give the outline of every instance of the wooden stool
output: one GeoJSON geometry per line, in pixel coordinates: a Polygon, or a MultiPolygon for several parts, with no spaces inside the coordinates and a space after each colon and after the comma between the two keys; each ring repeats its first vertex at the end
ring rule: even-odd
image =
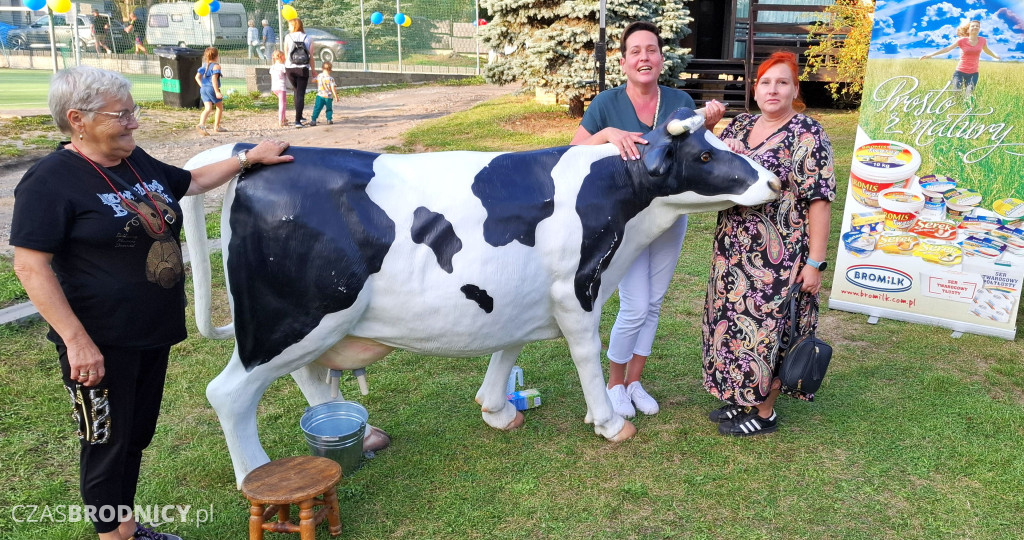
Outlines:
{"type": "Polygon", "coordinates": [[[263,540],[265,531],[287,533],[299,532],[302,540],[315,540],[315,527],[327,517],[330,527],[330,534],[337,537],[342,531],[336,487],[342,476],[341,466],[328,458],[309,456],[282,458],[263,465],[252,471],[244,478],[241,489],[246,498],[250,501],[249,540],[263,540]],[[298,526],[289,521],[291,504],[297,504],[300,509],[298,526]],[[275,514],[279,515],[277,521],[266,522],[275,514]],[[314,506],[323,506],[315,512],[314,506]]]}

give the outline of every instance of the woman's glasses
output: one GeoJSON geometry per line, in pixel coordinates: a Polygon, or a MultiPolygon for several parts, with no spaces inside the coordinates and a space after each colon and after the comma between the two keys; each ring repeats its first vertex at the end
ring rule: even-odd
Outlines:
{"type": "Polygon", "coordinates": [[[118,112],[112,112],[93,110],[81,110],[81,112],[88,112],[102,114],[109,116],[116,117],[121,126],[126,126],[133,120],[137,120],[141,117],[142,111],[140,105],[135,105],[131,111],[127,110],[123,110],[118,112]]]}

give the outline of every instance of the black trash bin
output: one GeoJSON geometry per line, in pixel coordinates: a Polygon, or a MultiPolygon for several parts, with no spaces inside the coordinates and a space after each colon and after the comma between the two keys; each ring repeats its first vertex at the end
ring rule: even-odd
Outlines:
{"type": "Polygon", "coordinates": [[[163,103],[169,106],[185,108],[198,108],[202,106],[200,95],[200,87],[195,80],[195,76],[202,63],[203,52],[185,47],[159,47],[154,50],[155,54],[159,56],[159,63],[161,74],[161,83],[163,94],[163,103]]]}

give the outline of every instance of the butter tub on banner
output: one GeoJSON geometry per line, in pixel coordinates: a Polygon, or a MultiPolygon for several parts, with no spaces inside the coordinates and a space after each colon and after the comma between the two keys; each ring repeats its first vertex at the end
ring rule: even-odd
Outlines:
{"type": "Polygon", "coordinates": [[[541,395],[538,389],[525,389],[508,394],[507,399],[514,405],[516,409],[520,411],[538,407],[541,405],[541,395]]]}

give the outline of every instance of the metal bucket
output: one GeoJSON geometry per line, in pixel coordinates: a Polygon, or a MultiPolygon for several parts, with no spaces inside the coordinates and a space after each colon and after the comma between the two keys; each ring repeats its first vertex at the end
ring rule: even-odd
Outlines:
{"type": "Polygon", "coordinates": [[[344,476],[349,476],[357,470],[361,463],[363,448],[363,437],[368,419],[368,411],[359,403],[352,401],[333,401],[307,408],[300,421],[300,426],[304,433],[307,444],[312,454],[334,460],[341,466],[344,476]]]}

